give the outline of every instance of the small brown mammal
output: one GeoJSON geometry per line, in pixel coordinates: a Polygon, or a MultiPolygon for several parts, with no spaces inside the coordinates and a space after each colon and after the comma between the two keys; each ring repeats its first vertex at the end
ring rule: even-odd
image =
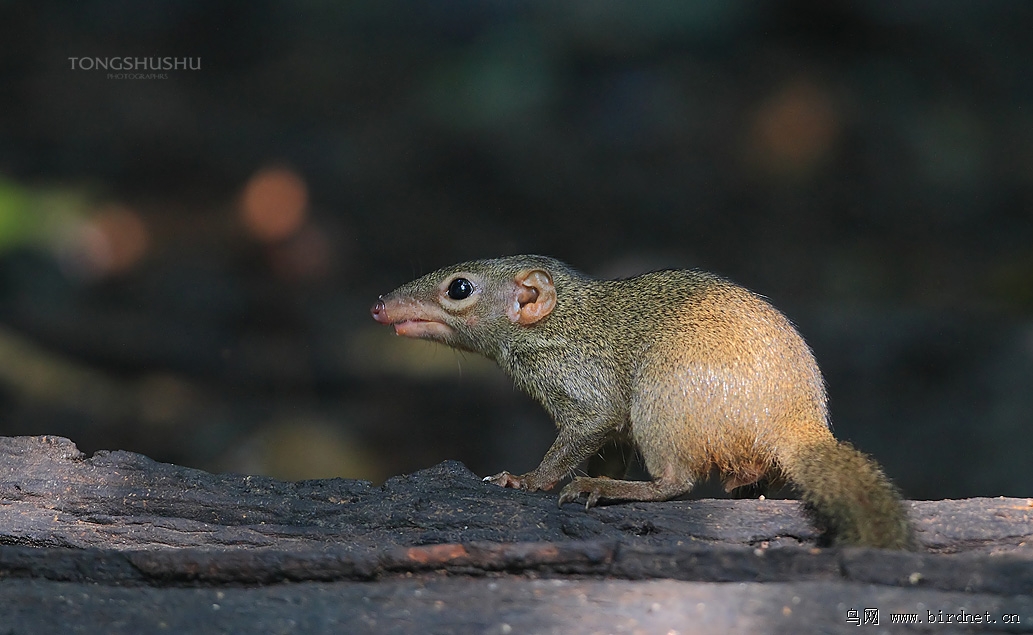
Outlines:
{"type": "Polygon", "coordinates": [[[522,255],[457,264],[419,278],[380,298],[371,313],[378,322],[391,325],[399,335],[432,340],[492,358],[554,416],[558,437],[535,470],[517,477],[505,471],[485,479],[502,486],[530,490],[549,489],[613,438],[631,442],[638,450],[653,481],[576,477],[559,493],[560,505],[586,495],[589,508],[600,500],[661,501],[685,494],[716,466],[728,490],[767,478],[786,478],[799,489],[806,504],[835,543],[906,549],[912,544],[912,530],[898,493],[874,461],[830,433],[823,379],[811,351],[788,319],[759,296],[718,276],[698,271],[664,270],[620,280],[594,280],[549,257],[522,255]]]}

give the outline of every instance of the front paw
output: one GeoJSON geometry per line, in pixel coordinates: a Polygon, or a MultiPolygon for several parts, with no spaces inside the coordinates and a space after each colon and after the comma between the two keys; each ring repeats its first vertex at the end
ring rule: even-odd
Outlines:
{"type": "Polygon", "coordinates": [[[526,484],[523,476],[517,476],[513,475],[507,471],[503,471],[491,476],[487,476],[482,479],[485,482],[489,482],[505,488],[526,489],[526,484]]]}
{"type": "Polygon", "coordinates": [[[507,471],[504,471],[492,476],[484,477],[482,480],[486,482],[490,482],[503,487],[519,489],[527,491],[549,490],[555,485],[555,480],[550,480],[544,479],[535,472],[531,472],[519,476],[513,475],[507,471]]]}

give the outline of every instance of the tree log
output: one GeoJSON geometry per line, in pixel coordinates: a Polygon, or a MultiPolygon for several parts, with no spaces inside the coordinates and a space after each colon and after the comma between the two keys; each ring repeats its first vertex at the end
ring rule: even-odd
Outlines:
{"type": "Polygon", "coordinates": [[[937,621],[964,630],[1033,631],[1033,500],[1008,498],[908,502],[921,547],[917,552],[815,547],[817,534],[795,500],[696,500],[608,505],[587,510],[578,505],[557,506],[555,493],[527,493],[486,484],[459,463],[449,462],[375,486],[367,482],[341,479],[288,482],[257,476],[218,474],[156,462],[128,451],[100,452],[87,459],[68,439],[53,437],[0,438],[0,633],[103,628],[107,632],[183,631],[398,632],[728,632],[732,631],[797,632],[854,628],[848,618],[874,619],[864,608],[880,609],[880,625],[890,624],[890,613],[918,615],[917,631],[937,621]]]}

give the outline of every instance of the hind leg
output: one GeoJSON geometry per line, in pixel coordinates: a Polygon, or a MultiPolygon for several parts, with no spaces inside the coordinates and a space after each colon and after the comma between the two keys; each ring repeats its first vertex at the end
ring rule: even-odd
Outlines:
{"type": "Polygon", "coordinates": [[[670,423],[658,424],[659,420],[649,408],[638,408],[632,407],[631,436],[652,479],[647,481],[618,480],[607,478],[577,477],[560,492],[559,505],[578,500],[582,495],[586,495],[586,508],[592,507],[600,501],[663,501],[671,499],[691,491],[699,478],[699,466],[684,453],[685,447],[679,447],[669,435],[678,428],[670,423]]]}
{"type": "Polygon", "coordinates": [[[559,505],[578,500],[583,494],[587,495],[586,508],[592,507],[600,501],[665,501],[691,491],[695,483],[692,477],[678,476],[674,470],[669,470],[659,477],[649,481],[616,480],[603,477],[577,477],[562,490],[559,497],[559,505]]]}

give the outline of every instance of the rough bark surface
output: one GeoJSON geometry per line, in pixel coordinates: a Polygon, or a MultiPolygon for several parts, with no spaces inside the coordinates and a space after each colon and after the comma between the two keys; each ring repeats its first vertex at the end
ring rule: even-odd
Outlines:
{"type": "Polygon", "coordinates": [[[923,549],[912,553],[814,547],[816,534],[795,500],[702,500],[612,505],[587,510],[575,504],[557,508],[555,493],[525,493],[485,483],[459,463],[449,462],[375,486],[366,482],[338,479],[290,483],[263,477],[214,474],[156,462],[132,452],[99,452],[88,459],[67,439],[52,437],[0,438],[0,634],[53,630],[128,633],[160,630],[210,632],[574,632],[792,632],[854,630],[847,611],[880,608],[880,625],[890,624],[890,613],[917,613],[916,631],[947,626],[954,629],[1033,633],[1033,500],[1008,498],[908,502],[923,549]]]}

